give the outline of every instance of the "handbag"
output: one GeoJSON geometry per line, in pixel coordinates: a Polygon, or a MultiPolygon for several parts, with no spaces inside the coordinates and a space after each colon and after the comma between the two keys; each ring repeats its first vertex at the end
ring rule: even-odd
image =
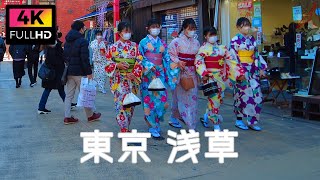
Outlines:
{"type": "Polygon", "coordinates": [[[51,68],[45,63],[43,63],[43,64],[40,68],[38,74],[39,78],[41,78],[43,80],[54,80],[56,75],[55,72],[55,70],[51,68]]]}
{"type": "Polygon", "coordinates": [[[97,83],[93,80],[89,80],[88,78],[82,76],[81,81],[80,89],[78,97],[77,106],[82,107],[90,108],[94,108],[95,101],[96,97],[96,87],[97,83]]]}
{"type": "Polygon", "coordinates": [[[181,76],[180,81],[180,83],[182,87],[185,91],[187,91],[191,89],[195,88],[195,84],[194,83],[193,78],[187,71],[183,71],[186,72],[185,76],[181,76]]]}
{"type": "Polygon", "coordinates": [[[203,91],[204,96],[210,96],[215,94],[219,92],[219,90],[218,85],[216,81],[209,81],[209,82],[202,85],[201,84],[201,88],[203,91]]]}
{"type": "Polygon", "coordinates": [[[69,64],[67,62],[63,72],[61,79],[61,83],[63,86],[66,85],[67,81],[67,77],[68,69],[69,64]]]}

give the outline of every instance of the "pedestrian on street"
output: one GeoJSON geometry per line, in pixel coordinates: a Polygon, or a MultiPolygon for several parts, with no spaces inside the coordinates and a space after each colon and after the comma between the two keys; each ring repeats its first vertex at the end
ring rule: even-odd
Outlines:
{"type": "Polygon", "coordinates": [[[163,85],[167,85],[168,81],[173,81],[168,77],[167,73],[170,69],[170,58],[167,47],[166,43],[157,36],[160,34],[160,27],[161,25],[159,21],[155,19],[148,20],[147,28],[148,34],[139,44],[139,49],[143,57],[142,64],[144,68],[144,72],[142,77],[141,92],[144,111],[145,119],[149,127],[149,131],[153,138],[164,139],[160,134],[161,131],[160,126],[160,121],[164,121],[164,116],[168,107],[169,107],[167,90],[159,91],[149,91],[148,87],[152,81],[156,78],[160,79],[163,85]]]}
{"type": "Polygon", "coordinates": [[[3,61],[4,57],[4,55],[6,52],[6,46],[5,41],[2,36],[1,38],[0,36],[0,62],[3,61]]]}
{"type": "Polygon", "coordinates": [[[223,120],[223,116],[219,114],[220,109],[220,105],[222,104],[224,96],[224,92],[227,84],[231,88],[234,83],[238,80],[244,80],[244,74],[241,66],[237,61],[233,59],[229,52],[227,47],[223,45],[219,45],[217,41],[218,41],[217,30],[213,27],[207,27],[204,31],[205,42],[200,48],[196,58],[195,64],[198,75],[200,76],[203,83],[204,84],[212,82],[217,82],[218,92],[212,94],[208,96],[208,104],[207,108],[206,113],[203,120],[201,121],[204,127],[208,128],[209,120],[213,122],[214,126],[213,130],[221,131],[220,123],[221,124],[223,120]]]}
{"type": "MultiPolygon", "coordinates": [[[[72,25],[70,30],[66,36],[66,42],[64,46],[64,53],[65,59],[69,65],[68,68],[66,90],[65,109],[65,113],[64,124],[73,124],[78,122],[79,120],[71,115],[71,105],[73,98],[74,100],[75,91],[80,89],[81,82],[81,78],[85,76],[91,80],[93,79],[91,65],[90,67],[89,52],[89,45],[88,41],[84,38],[84,34],[86,30],[85,24],[81,21],[75,21],[72,25]]],[[[93,108],[88,108],[84,108],[88,121],[88,122],[92,122],[97,121],[101,117],[101,113],[93,112],[93,108]]]]}
{"type": "Polygon", "coordinates": [[[29,45],[27,59],[28,74],[30,81],[30,87],[34,87],[36,85],[37,81],[38,66],[39,62],[39,54],[41,50],[40,48],[40,44],[36,44],[34,45],[29,45]]]}
{"type": "Polygon", "coordinates": [[[21,86],[22,82],[22,78],[25,74],[24,68],[25,64],[25,60],[27,56],[28,49],[28,45],[10,45],[9,51],[11,56],[13,60],[13,70],[14,78],[16,82],[16,88],[22,87],[21,86]]]}
{"type": "MultiPolygon", "coordinates": [[[[38,110],[38,114],[47,114],[51,112],[50,110],[46,109],[46,104],[49,96],[52,90],[58,90],[58,92],[63,102],[65,101],[65,99],[66,95],[64,90],[64,86],[61,82],[61,78],[65,67],[63,52],[62,43],[59,39],[62,35],[59,28],[57,26],[57,39],[55,44],[51,45],[43,46],[45,50],[47,58],[45,62],[48,67],[53,68],[51,69],[55,71],[55,78],[52,80],[42,80],[42,86],[44,89],[39,104],[38,110]]],[[[77,105],[73,102],[70,106],[74,107],[77,105]]],[[[37,62],[38,64],[38,59],[37,62]]]]}
{"type": "Polygon", "coordinates": [[[237,20],[236,28],[240,31],[236,36],[232,38],[231,43],[231,47],[230,51],[233,56],[233,59],[236,59],[241,65],[244,71],[245,77],[244,81],[237,81],[234,88],[234,111],[236,115],[237,119],[235,125],[238,128],[244,130],[248,130],[249,128],[256,131],[261,131],[262,129],[258,124],[262,107],[263,98],[260,86],[260,78],[265,76],[265,71],[267,68],[267,63],[262,59],[264,58],[259,58],[259,54],[256,41],[254,37],[249,34],[251,28],[251,24],[250,20],[244,17],[242,17],[237,20]],[[243,121],[244,117],[249,126],[245,125],[243,121]]]}
{"type": "Polygon", "coordinates": [[[143,68],[141,64],[142,57],[138,49],[138,45],[134,42],[130,41],[131,37],[131,32],[130,24],[126,22],[121,22],[118,26],[118,32],[120,39],[114,44],[109,47],[109,52],[107,56],[108,60],[108,64],[105,69],[107,74],[110,78],[110,89],[114,96],[114,102],[116,114],[116,119],[120,128],[120,132],[130,132],[129,127],[133,116],[134,110],[133,106],[127,108],[123,106],[123,101],[126,95],[130,93],[137,94],[139,91],[139,85],[141,81],[142,69],[143,68]]]}
{"type": "Polygon", "coordinates": [[[195,130],[197,124],[197,120],[198,90],[198,75],[196,74],[195,61],[195,57],[198,52],[200,45],[199,41],[195,38],[197,34],[195,34],[197,27],[195,22],[193,18],[188,18],[183,21],[182,28],[179,33],[179,37],[174,39],[169,46],[169,53],[172,61],[176,63],[180,70],[179,76],[180,80],[179,80],[176,88],[172,92],[173,101],[172,102],[172,111],[171,118],[169,124],[170,125],[176,128],[180,128],[182,127],[178,120],[179,119],[187,125],[190,130],[195,130]]]}
{"type": "Polygon", "coordinates": [[[90,47],[92,49],[93,53],[92,62],[93,60],[94,72],[94,79],[98,84],[100,93],[106,94],[107,80],[107,76],[105,70],[105,68],[107,64],[106,54],[107,50],[106,46],[103,40],[102,33],[101,31],[97,31],[96,34],[96,38],[95,40],[91,42],[90,47]]]}

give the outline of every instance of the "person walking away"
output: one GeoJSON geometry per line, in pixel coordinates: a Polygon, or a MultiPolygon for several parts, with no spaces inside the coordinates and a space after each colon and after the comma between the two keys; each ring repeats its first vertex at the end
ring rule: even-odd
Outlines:
{"type": "Polygon", "coordinates": [[[168,52],[169,52],[172,61],[176,63],[180,69],[180,79],[176,87],[172,92],[172,111],[171,118],[169,124],[170,125],[176,128],[180,128],[182,127],[178,120],[182,120],[187,125],[190,130],[195,130],[197,123],[198,86],[196,70],[194,63],[196,54],[197,54],[200,47],[200,44],[198,40],[194,38],[197,27],[195,21],[191,18],[189,18],[184,20],[178,38],[176,38],[170,43],[168,52]],[[191,84],[187,85],[186,83],[193,83],[193,88],[191,84]]]}
{"type": "Polygon", "coordinates": [[[230,51],[233,56],[233,59],[236,59],[241,65],[244,70],[245,75],[245,79],[242,81],[237,81],[234,88],[234,111],[236,115],[237,119],[235,125],[238,128],[244,130],[248,130],[249,128],[256,131],[261,131],[262,129],[258,124],[260,117],[262,106],[263,98],[260,86],[260,78],[265,76],[265,71],[267,68],[267,63],[262,59],[264,58],[259,58],[259,54],[256,41],[254,37],[248,34],[251,28],[251,24],[250,20],[244,17],[242,17],[237,20],[236,28],[240,31],[236,36],[232,38],[230,51]],[[249,126],[245,125],[243,121],[244,117],[249,126]]]}
{"type": "Polygon", "coordinates": [[[92,49],[93,53],[93,58],[92,56],[94,71],[94,79],[98,84],[100,93],[106,94],[107,78],[107,76],[105,70],[107,63],[106,55],[107,49],[102,37],[102,33],[101,31],[97,31],[96,34],[96,38],[95,40],[91,42],[90,47],[92,49]]]}
{"type": "Polygon", "coordinates": [[[9,50],[9,52],[13,60],[13,70],[14,78],[16,82],[16,88],[22,87],[21,86],[22,82],[22,78],[25,74],[24,68],[25,64],[25,60],[27,56],[28,46],[26,45],[10,45],[9,50]]]}
{"type": "Polygon", "coordinates": [[[28,50],[27,59],[28,74],[30,81],[30,87],[34,87],[36,85],[37,81],[38,66],[39,62],[39,54],[41,50],[40,49],[40,45],[38,44],[34,45],[30,45],[28,50]]]}
{"type": "MultiPolygon", "coordinates": [[[[84,38],[84,34],[86,30],[84,23],[80,21],[76,21],[71,25],[71,29],[66,36],[66,42],[64,46],[64,57],[68,64],[68,68],[66,90],[65,109],[65,113],[64,124],[68,125],[69,124],[73,124],[78,122],[79,120],[71,115],[71,103],[74,98],[75,91],[80,89],[81,82],[81,78],[86,76],[88,79],[92,80],[92,72],[90,64],[89,55],[89,45],[88,41],[84,38]]],[[[84,108],[88,121],[88,122],[92,122],[97,121],[101,117],[101,113],[97,112],[93,112],[93,108],[88,108],[84,108]]]]}
{"type": "MultiPolygon", "coordinates": [[[[44,90],[41,97],[38,108],[38,114],[47,114],[51,112],[50,110],[46,109],[46,104],[49,96],[52,90],[58,90],[59,95],[63,102],[65,101],[66,94],[65,93],[64,86],[61,82],[62,75],[65,67],[65,65],[63,53],[62,42],[58,39],[57,39],[55,44],[53,45],[49,45],[45,46],[41,45],[44,49],[47,57],[45,62],[48,67],[52,68],[55,72],[55,78],[52,80],[42,80],[42,86],[44,90]]],[[[61,37],[60,32],[60,30],[57,26],[57,37],[59,38],[61,37]]],[[[72,102],[72,106],[74,107],[77,105],[73,103],[72,102]]]]}

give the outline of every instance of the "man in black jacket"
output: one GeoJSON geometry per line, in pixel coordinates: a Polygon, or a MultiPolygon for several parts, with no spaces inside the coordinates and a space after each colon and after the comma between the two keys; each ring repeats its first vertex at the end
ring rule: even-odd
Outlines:
{"type": "MultiPolygon", "coordinates": [[[[66,42],[64,46],[64,55],[66,60],[69,64],[68,69],[68,73],[66,88],[65,109],[65,113],[64,124],[73,124],[78,122],[78,119],[73,117],[70,112],[71,108],[71,103],[74,97],[76,89],[80,89],[81,82],[81,78],[85,76],[89,79],[92,79],[92,72],[90,64],[89,55],[89,51],[88,47],[89,45],[88,40],[84,39],[84,35],[86,28],[83,22],[79,21],[76,21],[72,24],[71,28],[66,37],[66,42]]],[[[101,113],[94,113],[91,108],[84,108],[89,122],[97,121],[101,117],[101,113]]]]}

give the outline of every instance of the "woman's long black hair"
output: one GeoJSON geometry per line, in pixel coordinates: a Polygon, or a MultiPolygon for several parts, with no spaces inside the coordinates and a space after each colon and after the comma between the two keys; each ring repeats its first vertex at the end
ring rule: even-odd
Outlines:
{"type": "Polygon", "coordinates": [[[182,27],[179,33],[180,34],[181,34],[183,30],[188,28],[190,25],[192,28],[196,28],[197,27],[195,22],[193,18],[188,18],[184,20],[182,24],[182,27]]]}

